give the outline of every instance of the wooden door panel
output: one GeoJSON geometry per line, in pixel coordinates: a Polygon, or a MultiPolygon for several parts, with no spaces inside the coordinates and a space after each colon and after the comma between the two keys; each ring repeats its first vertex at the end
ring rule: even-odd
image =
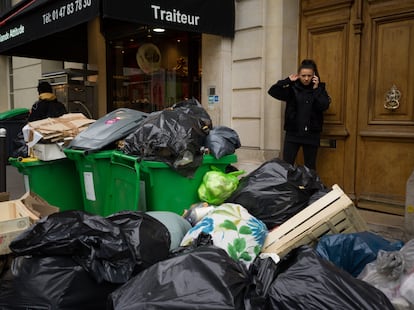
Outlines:
{"type": "Polygon", "coordinates": [[[345,68],[346,62],[343,61],[347,48],[346,43],[346,25],[334,25],[310,29],[308,36],[308,42],[309,48],[308,55],[316,61],[321,77],[321,81],[326,82],[326,86],[332,101],[330,106],[325,115],[325,120],[326,124],[344,124],[344,87],[345,68]]]}
{"type": "Polygon", "coordinates": [[[388,19],[374,20],[373,25],[374,30],[373,35],[373,65],[371,71],[372,92],[374,100],[372,106],[369,107],[369,125],[388,124],[399,124],[404,121],[403,125],[414,125],[414,106],[413,97],[414,63],[412,59],[414,49],[414,19],[398,21],[388,19]],[[399,101],[399,106],[394,110],[389,110],[384,107],[386,94],[391,90],[394,85],[401,94],[399,101]]]}
{"type": "Polygon", "coordinates": [[[356,190],[359,206],[392,213],[401,214],[403,210],[406,180],[414,168],[414,98],[413,93],[414,63],[412,59],[412,53],[414,45],[414,1],[394,0],[396,1],[369,1],[364,9],[364,28],[362,36],[361,65],[360,72],[358,128],[356,190]],[[395,109],[386,104],[386,96],[394,86],[400,92],[399,107],[395,109]]]}
{"type": "Polygon", "coordinates": [[[322,181],[326,186],[330,187],[335,184],[337,184],[343,188],[346,183],[345,180],[344,165],[347,161],[345,149],[345,139],[336,139],[336,148],[326,147],[320,147],[318,151],[317,169],[322,181]]]}
{"type": "Polygon", "coordinates": [[[405,199],[405,184],[414,166],[414,149],[412,141],[389,141],[381,139],[371,138],[363,138],[359,146],[358,171],[357,176],[358,180],[357,184],[358,202],[360,207],[384,211],[390,213],[403,215],[404,211],[403,207],[405,199]]]}

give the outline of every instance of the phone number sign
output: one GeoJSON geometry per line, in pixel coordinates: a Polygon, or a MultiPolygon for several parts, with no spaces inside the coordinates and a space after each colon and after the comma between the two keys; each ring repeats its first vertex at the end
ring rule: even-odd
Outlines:
{"type": "Polygon", "coordinates": [[[63,19],[68,16],[82,12],[84,10],[89,8],[92,4],[92,0],[75,0],[63,5],[53,8],[42,15],[42,20],[44,25],[63,19]]]}
{"type": "MultiPolygon", "coordinates": [[[[99,15],[99,0],[56,0],[52,1],[48,1],[43,5],[37,5],[33,4],[33,7],[29,7],[14,18],[0,26],[0,53],[8,52],[11,49],[50,35],[56,33],[66,30],[86,22],[99,15]]],[[[31,53],[29,51],[24,53],[31,53]]]]}

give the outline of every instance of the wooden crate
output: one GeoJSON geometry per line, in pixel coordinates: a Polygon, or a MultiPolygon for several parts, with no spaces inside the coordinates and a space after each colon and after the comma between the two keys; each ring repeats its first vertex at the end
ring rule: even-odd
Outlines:
{"type": "Polygon", "coordinates": [[[368,230],[367,225],[348,196],[342,190],[338,185],[334,185],[331,191],[272,231],[268,234],[262,251],[265,252],[275,253],[282,257],[292,249],[302,245],[314,245],[322,235],[331,234],[359,232],[368,230]]]}
{"type": "Polygon", "coordinates": [[[12,240],[31,225],[30,217],[28,216],[27,209],[21,201],[17,200],[0,202],[0,255],[4,255],[10,253],[9,245],[12,240]]]}

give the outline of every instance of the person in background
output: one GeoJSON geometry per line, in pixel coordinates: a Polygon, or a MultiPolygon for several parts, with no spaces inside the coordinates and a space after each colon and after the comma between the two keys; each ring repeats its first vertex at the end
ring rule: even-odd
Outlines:
{"type": "Polygon", "coordinates": [[[50,117],[59,117],[68,112],[63,104],[64,103],[59,102],[53,92],[51,85],[47,82],[44,81],[39,83],[37,88],[39,95],[39,100],[34,103],[32,107],[29,115],[28,122],[32,122],[50,117]]]}
{"type": "Polygon", "coordinates": [[[330,98],[325,88],[325,83],[321,83],[316,63],[310,59],[305,59],[301,63],[296,74],[292,74],[288,77],[279,81],[268,90],[268,94],[275,98],[286,102],[284,129],[286,131],[283,152],[283,160],[293,165],[300,147],[303,149],[304,161],[305,166],[311,169],[316,169],[316,160],[318,148],[320,144],[320,136],[323,124],[323,112],[328,109],[330,102],[330,98]]]}

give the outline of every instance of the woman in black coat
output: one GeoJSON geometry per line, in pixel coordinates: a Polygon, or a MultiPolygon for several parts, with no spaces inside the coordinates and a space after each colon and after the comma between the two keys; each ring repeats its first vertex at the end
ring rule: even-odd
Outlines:
{"type": "Polygon", "coordinates": [[[330,98],[325,88],[325,83],[320,82],[319,76],[316,63],[312,60],[307,59],[302,61],[297,74],[292,74],[286,79],[280,80],[269,89],[268,93],[273,97],[279,100],[286,101],[285,119],[284,128],[286,132],[284,143],[283,156],[283,160],[293,165],[295,161],[299,148],[302,147],[304,156],[305,166],[311,169],[316,169],[316,160],[317,152],[320,142],[320,134],[322,130],[323,122],[323,112],[328,109],[330,102],[330,98]]]}

